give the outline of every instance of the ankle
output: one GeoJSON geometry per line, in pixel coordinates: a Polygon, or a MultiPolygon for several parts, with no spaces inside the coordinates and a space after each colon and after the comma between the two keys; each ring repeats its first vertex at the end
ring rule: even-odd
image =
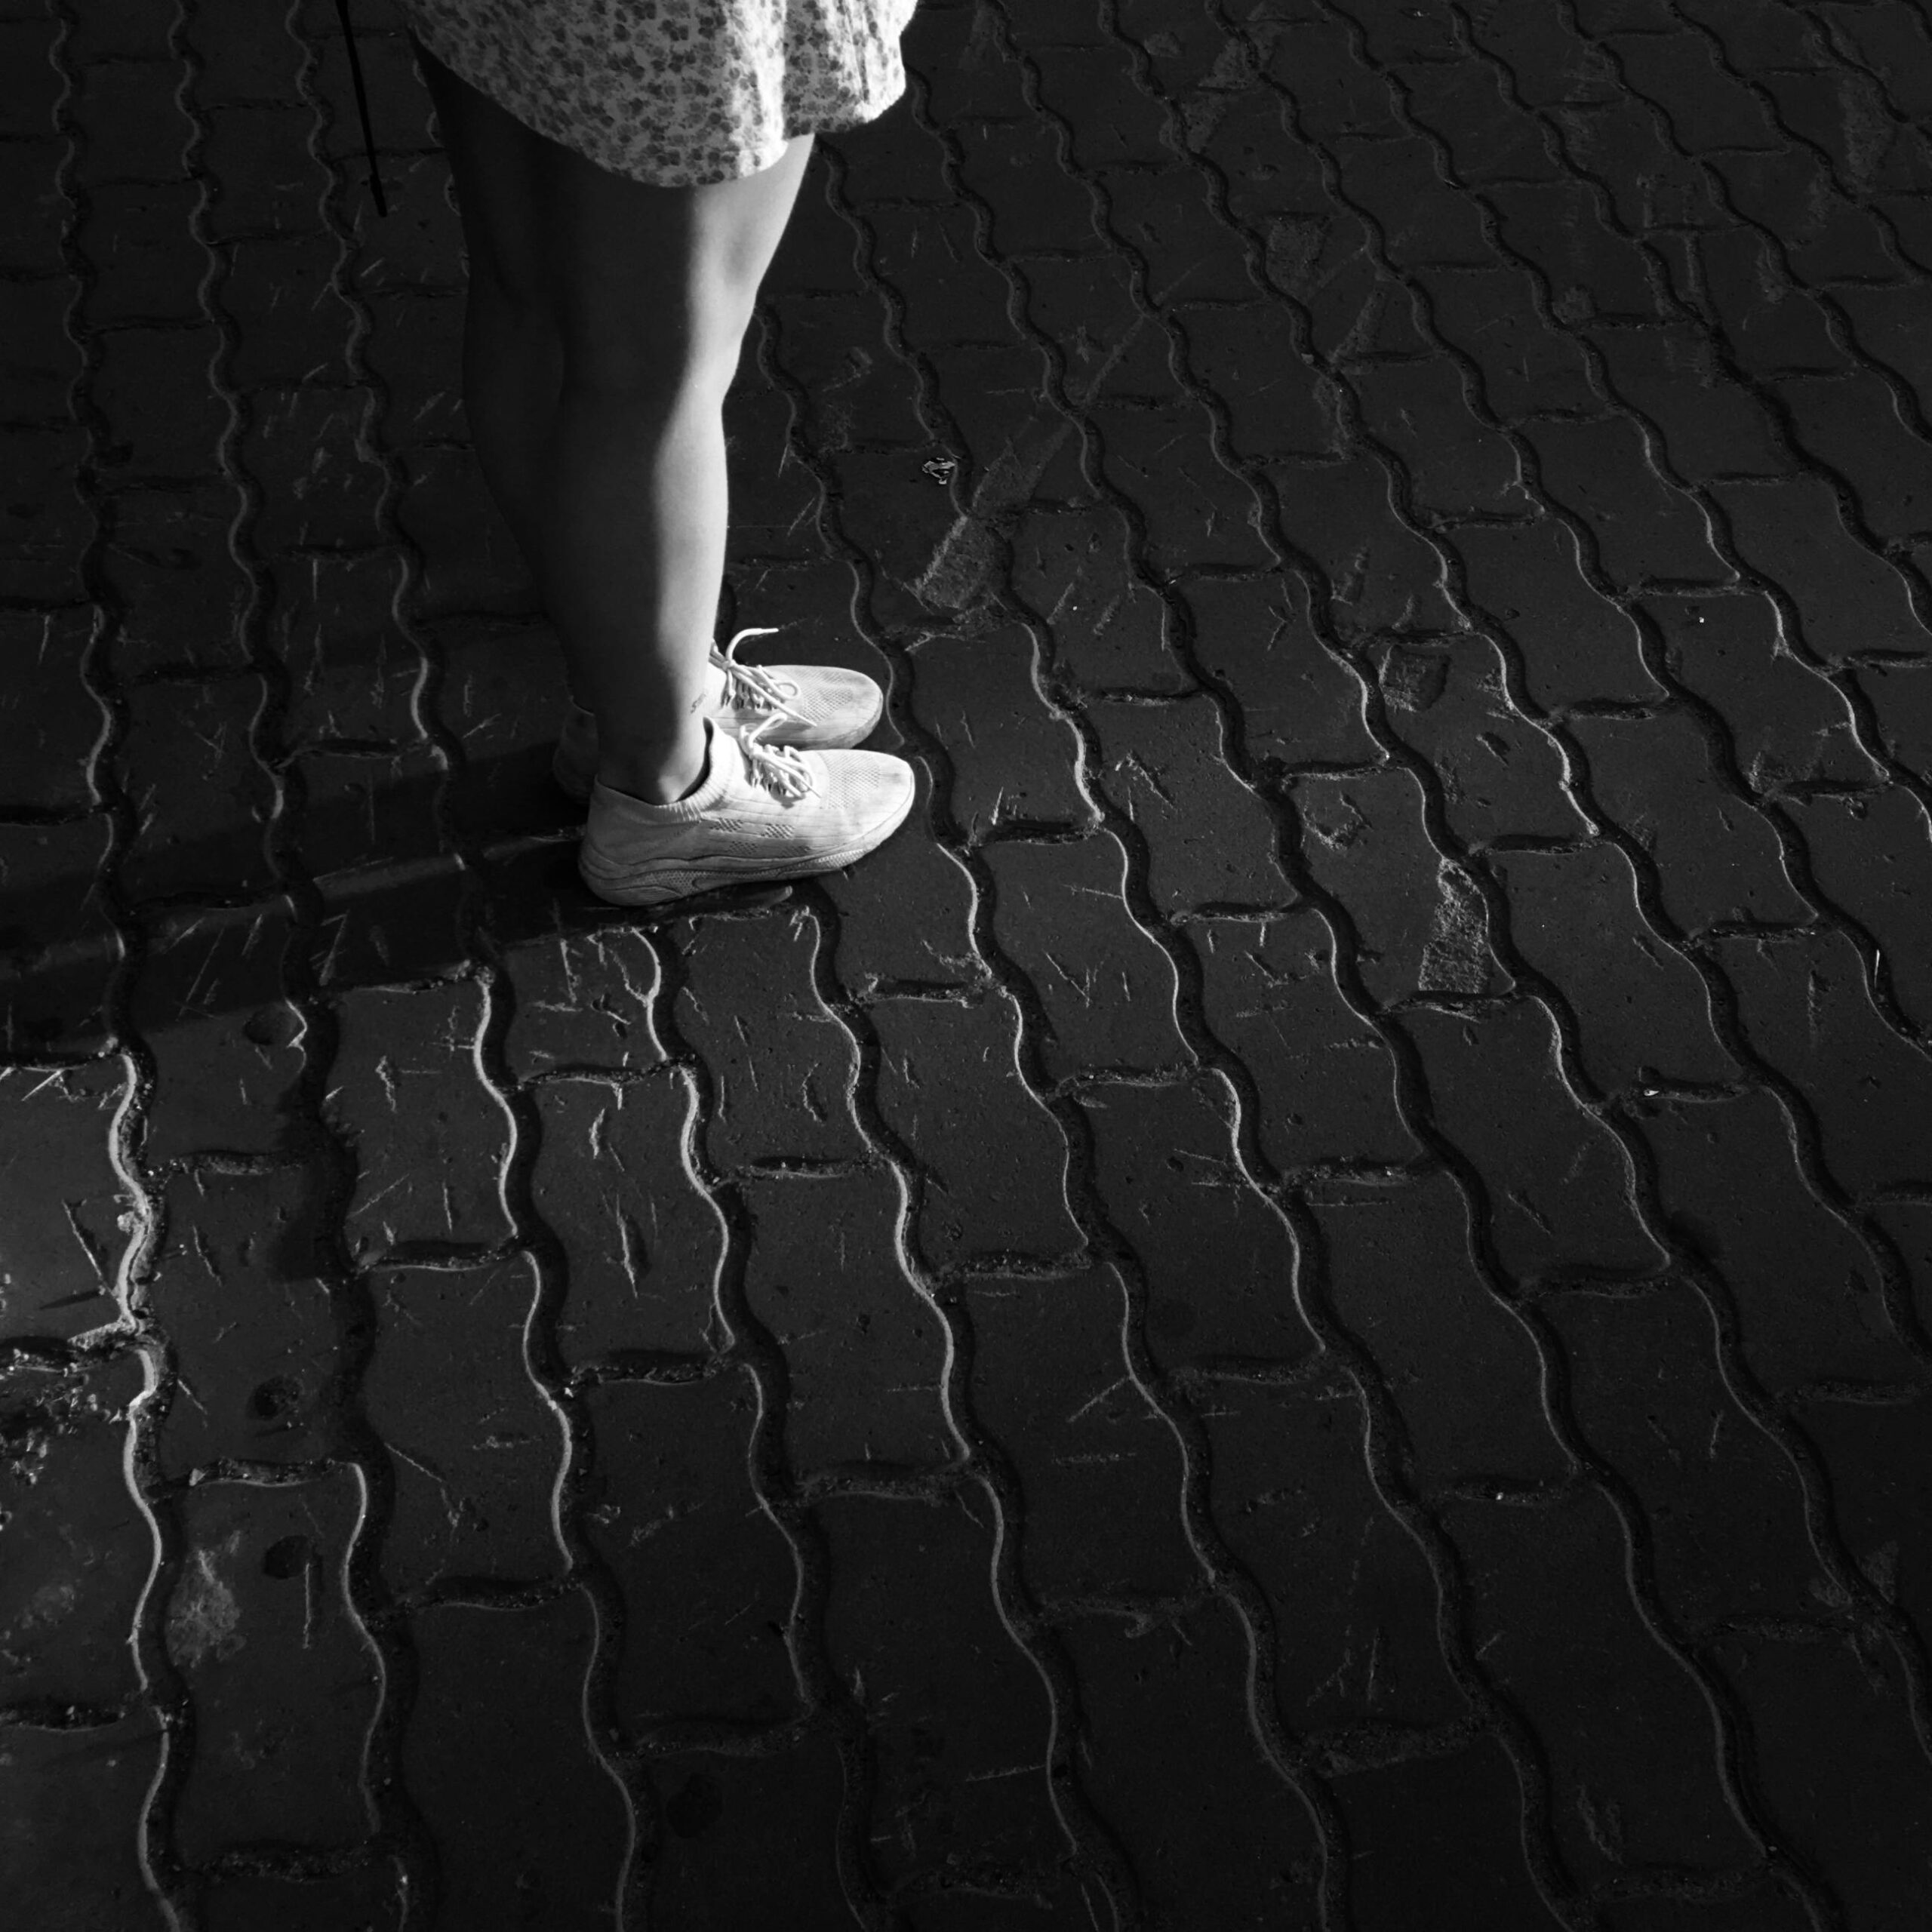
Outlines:
{"type": "Polygon", "coordinates": [[[600,734],[598,777],[601,783],[651,804],[675,804],[697,791],[710,774],[710,733],[704,721],[699,720],[700,730],[662,740],[629,739],[611,745],[600,734]]]}

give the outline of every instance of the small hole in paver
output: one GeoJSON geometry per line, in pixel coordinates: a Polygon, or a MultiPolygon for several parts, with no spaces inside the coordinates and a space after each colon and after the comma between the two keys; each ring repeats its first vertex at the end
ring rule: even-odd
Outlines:
{"type": "Polygon", "coordinates": [[[271,1377],[257,1386],[250,1396],[248,1406],[251,1414],[260,1420],[272,1420],[285,1415],[297,1405],[301,1398],[300,1386],[289,1377],[271,1377]]]}
{"type": "Polygon", "coordinates": [[[665,1816],[672,1830],[681,1837],[695,1837],[708,1830],[721,1814],[723,1805],[722,1795],[716,1783],[702,1773],[693,1772],[677,1793],[666,1802],[665,1816]]]}
{"type": "Polygon", "coordinates": [[[301,1574],[309,1563],[312,1546],[308,1538],[300,1534],[293,1534],[278,1539],[264,1552],[261,1564],[263,1573],[273,1579],[285,1580],[301,1574]]]}

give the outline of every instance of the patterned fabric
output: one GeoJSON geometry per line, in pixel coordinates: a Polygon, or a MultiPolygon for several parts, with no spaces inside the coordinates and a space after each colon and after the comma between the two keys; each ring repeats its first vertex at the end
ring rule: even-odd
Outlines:
{"type": "Polygon", "coordinates": [[[905,83],[897,42],[916,0],[401,0],[410,26],[432,56],[530,127],[619,174],[654,185],[689,186],[742,177],[771,165],[795,136],[852,128],[875,117],[900,97],[905,83]]]}

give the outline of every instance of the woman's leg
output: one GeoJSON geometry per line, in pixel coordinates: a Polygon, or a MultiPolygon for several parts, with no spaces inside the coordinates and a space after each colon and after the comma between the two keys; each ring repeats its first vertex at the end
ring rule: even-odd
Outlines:
{"type": "Polygon", "coordinates": [[[718,682],[709,660],[723,565],[728,507],[722,410],[759,285],[789,216],[810,148],[799,140],[769,169],[741,180],[690,189],[650,187],[608,174],[571,151],[546,142],[537,158],[537,193],[561,343],[561,378],[537,529],[540,575],[549,609],[565,641],[580,700],[597,715],[601,780],[651,802],[668,802],[696,788],[706,767],[705,709],[718,682]]]}
{"type": "Polygon", "coordinates": [[[453,165],[471,268],[465,345],[465,405],[485,478],[530,562],[563,642],[576,695],[598,718],[600,777],[651,802],[675,799],[697,786],[706,763],[705,707],[718,681],[709,662],[728,516],[721,409],[759,285],[789,215],[811,145],[799,140],[769,169],[743,180],[694,189],[653,188],[614,175],[535,134],[425,55],[423,60],[453,165]]]}
{"type": "Polygon", "coordinates": [[[463,389],[467,423],[485,479],[534,578],[539,574],[538,516],[561,379],[561,337],[546,269],[536,186],[540,137],[496,103],[463,82],[419,47],[418,60],[430,91],[456,185],[469,268],[463,341],[463,389]]]}

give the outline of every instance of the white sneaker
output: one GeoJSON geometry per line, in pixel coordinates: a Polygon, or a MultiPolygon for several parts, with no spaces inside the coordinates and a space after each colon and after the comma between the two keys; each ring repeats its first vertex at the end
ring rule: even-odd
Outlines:
{"type": "Polygon", "coordinates": [[[884,841],[905,818],[914,795],[913,771],[906,761],[891,755],[841,749],[822,752],[768,743],[760,726],[739,734],[712,726],[708,732],[709,771],[696,793],[670,804],[653,804],[595,781],[578,863],[583,881],[600,898],[619,905],[652,905],[732,883],[796,878],[842,868],[884,841]]]}
{"type": "MultiPolygon", "coordinates": [[[[747,638],[777,634],[774,626],[740,630],[721,651],[714,647],[709,661],[723,675],[720,698],[706,712],[712,720],[738,731],[770,724],[762,735],[770,745],[832,749],[855,746],[873,731],[883,712],[884,693],[876,681],[861,673],[840,668],[793,664],[757,666],[739,663],[734,653],[747,638]]],[[[592,713],[573,704],[565,722],[553,761],[553,777],[565,793],[580,801],[589,798],[598,762],[597,723],[592,713]]]]}

